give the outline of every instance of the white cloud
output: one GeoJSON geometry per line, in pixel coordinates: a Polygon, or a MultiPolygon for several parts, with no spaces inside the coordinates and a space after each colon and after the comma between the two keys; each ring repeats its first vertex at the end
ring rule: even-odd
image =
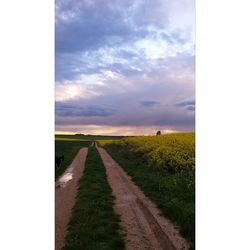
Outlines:
{"type": "Polygon", "coordinates": [[[145,54],[145,58],[148,59],[154,60],[155,59],[165,58],[167,54],[167,51],[168,47],[166,42],[162,40],[158,39],[157,40],[153,39],[143,39],[136,42],[135,43],[135,47],[140,50],[143,50],[145,54]]]}
{"type": "Polygon", "coordinates": [[[186,0],[157,0],[153,1],[135,0],[120,1],[116,0],[71,0],[61,1],[64,6],[63,11],[59,14],[62,22],[58,30],[57,76],[56,91],[56,100],[81,108],[90,105],[97,105],[104,108],[114,110],[110,116],[74,116],[74,111],[70,116],[57,117],[57,129],[77,131],[86,133],[115,134],[151,133],[156,127],[149,128],[150,125],[167,125],[158,129],[184,129],[194,127],[193,114],[184,109],[176,108],[174,103],[194,95],[194,15],[194,1],[186,0]],[[146,108],[139,104],[142,100],[161,103],[153,108],[146,108]],[[137,133],[136,124],[140,126],[137,133]],[[119,129],[113,126],[117,125],[119,129]]]}
{"type": "Polygon", "coordinates": [[[103,75],[109,79],[109,78],[112,79],[117,79],[121,78],[120,74],[117,73],[110,70],[107,70],[103,72],[103,75]]]}
{"type": "Polygon", "coordinates": [[[80,84],[76,83],[69,82],[62,84],[59,85],[58,83],[55,87],[55,101],[64,101],[76,99],[82,98],[80,99],[89,99],[95,97],[93,96],[98,96],[101,94],[99,93],[98,93],[97,89],[93,89],[93,87],[80,84]]]}
{"type": "Polygon", "coordinates": [[[103,78],[101,74],[80,74],[79,79],[78,81],[77,79],[77,83],[79,84],[86,85],[92,85],[101,84],[102,86],[103,82],[103,78]]]}
{"type": "Polygon", "coordinates": [[[194,44],[195,40],[195,3],[194,1],[186,0],[182,0],[180,1],[172,1],[171,3],[169,17],[170,22],[168,27],[169,31],[177,31],[181,34],[183,39],[187,40],[190,43],[194,44]]]}

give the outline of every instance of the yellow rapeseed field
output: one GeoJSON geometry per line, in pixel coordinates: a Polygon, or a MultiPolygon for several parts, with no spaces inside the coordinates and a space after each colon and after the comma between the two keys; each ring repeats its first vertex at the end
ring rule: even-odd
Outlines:
{"type": "Polygon", "coordinates": [[[187,170],[195,170],[195,133],[174,133],[176,134],[171,134],[155,136],[142,136],[130,137],[119,140],[113,141],[99,141],[100,146],[115,146],[120,148],[120,150],[125,150],[131,153],[137,157],[142,157],[150,164],[148,165],[157,168],[164,168],[171,172],[181,172],[187,170]]]}

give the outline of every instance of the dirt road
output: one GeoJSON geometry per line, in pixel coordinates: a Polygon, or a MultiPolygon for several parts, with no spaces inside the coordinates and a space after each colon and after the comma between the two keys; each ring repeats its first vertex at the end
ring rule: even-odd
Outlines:
{"type": "Polygon", "coordinates": [[[64,243],[64,239],[66,235],[67,231],[67,225],[69,221],[72,209],[75,203],[75,198],[77,190],[77,185],[79,180],[83,173],[84,166],[88,150],[87,148],[81,148],[77,154],[71,164],[64,173],[58,180],[56,183],[55,196],[55,250],[59,250],[63,247],[64,243]]]}
{"type": "Polygon", "coordinates": [[[175,250],[188,249],[188,244],[179,234],[174,225],[167,219],[159,215],[160,211],[156,207],[131,180],[131,179],[125,172],[111,157],[103,148],[97,147],[105,166],[109,183],[115,197],[115,210],[121,217],[121,224],[126,236],[125,240],[126,250],[144,250],[148,249],[153,250],[175,250]]]}

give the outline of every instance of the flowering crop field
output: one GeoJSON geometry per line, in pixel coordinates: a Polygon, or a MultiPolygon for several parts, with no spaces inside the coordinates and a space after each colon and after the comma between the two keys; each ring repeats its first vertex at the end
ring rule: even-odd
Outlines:
{"type": "Polygon", "coordinates": [[[142,136],[128,137],[118,140],[106,140],[98,141],[99,145],[104,147],[126,172],[131,176],[133,181],[140,187],[149,198],[157,204],[163,215],[170,219],[178,225],[180,232],[190,243],[190,249],[195,249],[195,133],[176,133],[172,134],[153,136],[142,136]]]}
{"type": "Polygon", "coordinates": [[[120,148],[128,157],[141,157],[148,162],[149,166],[156,168],[162,168],[167,170],[170,172],[174,172],[191,171],[195,169],[195,133],[175,133],[177,134],[172,134],[157,136],[146,136],[130,137],[115,141],[106,140],[98,142],[102,146],[112,146],[120,148]]]}

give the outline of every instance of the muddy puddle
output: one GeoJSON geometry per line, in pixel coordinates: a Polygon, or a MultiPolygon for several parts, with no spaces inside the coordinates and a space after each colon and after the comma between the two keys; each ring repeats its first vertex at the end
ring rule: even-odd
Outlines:
{"type": "Polygon", "coordinates": [[[61,176],[57,182],[57,183],[56,187],[58,188],[62,188],[66,187],[69,182],[73,179],[73,173],[74,169],[72,166],[68,168],[65,173],[61,176]]]}

